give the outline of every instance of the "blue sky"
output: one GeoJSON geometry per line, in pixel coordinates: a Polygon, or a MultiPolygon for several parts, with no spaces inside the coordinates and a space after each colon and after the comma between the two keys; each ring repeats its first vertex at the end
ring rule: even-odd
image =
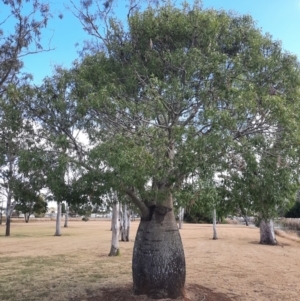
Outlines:
{"type": "MultiPolygon", "coordinates": [[[[204,8],[211,8],[229,10],[235,11],[241,14],[250,14],[257,23],[257,27],[261,28],[263,32],[269,32],[273,37],[273,39],[282,41],[283,48],[300,57],[300,0],[203,0],[203,4],[204,8]]],[[[57,18],[50,21],[47,28],[44,32],[44,41],[43,45],[47,46],[49,39],[51,39],[51,47],[55,48],[53,51],[30,56],[25,58],[25,64],[24,71],[34,74],[34,83],[39,84],[45,76],[51,76],[54,65],[61,65],[68,68],[78,56],[78,50],[80,50],[80,46],[76,48],[75,43],[82,45],[83,41],[89,39],[89,36],[84,32],[80,23],[72,14],[72,13],[64,8],[67,1],[54,0],[51,3],[51,9],[57,13],[62,12],[65,17],[61,20],[57,18]]],[[[0,7],[0,15],[2,20],[3,14],[0,7]]],[[[79,0],[74,0],[75,3],[79,3],[79,0]]],[[[182,2],[181,0],[176,2],[178,4],[182,2]]],[[[120,17],[122,12],[119,12],[120,17]]]]}

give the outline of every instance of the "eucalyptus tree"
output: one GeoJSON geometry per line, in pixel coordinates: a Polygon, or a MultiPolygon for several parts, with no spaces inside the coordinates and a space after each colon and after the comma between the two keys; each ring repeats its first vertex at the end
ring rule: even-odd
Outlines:
{"type": "Polygon", "coordinates": [[[181,229],[182,229],[183,226],[182,225],[184,220],[184,216],[185,208],[181,207],[179,207],[178,218],[178,228],[181,229]]]}
{"type": "Polygon", "coordinates": [[[130,212],[127,199],[125,202],[120,202],[119,209],[120,228],[120,240],[123,241],[129,241],[130,237],[130,212]]]}
{"type": "Polygon", "coordinates": [[[91,141],[96,141],[92,152],[107,168],[103,170],[103,181],[113,189],[128,196],[140,210],[141,220],[135,241],[132,264],[134,292],[158,298],[169,297],[176,298],[182,293],[185,281],[185,264],[184,253],[173,210],[173,196],[196,170],[204,175],[203,170],[211,168],[213,162],[217,167],[226,153],[235,148],[241,150],[249,137],[273,132],[282,125],[286,136],[298,128],[296,112],[299,82],[299,66],[295,57],[283,51],[279,42],[273,41],[270,35],[263,35],[250,16],[241,16],[223,11],[203,10],[196,4],[192,7],[185,4],[181,9],[168,4],[149,8],[142,12],[132,5],[129,10],[126,26],[114,17],[107,18],[113,1],[106,1],[102,12],[92,13],[94,1],[85,1],[82,8],[78,8],[78,17],[88,32],[98,39],[98,53],[94,48],[75,69],[78,79],[73,96],[85,116],[84,125],[91,141]],[[103,24],[107,26],[104,35],[99,29],[103,24]]]}
{"type": "Polygon", "coordinates": [[[299,176],[299,156],[297,146],[290,144],[290,137],[286,137],[286,141],[281,140],[280,144],[274,143],[274,136],[271,140],[261,136],[260,139],[256,139],[256,146],[248,149],[239,159],[242,164],[239,169],[228,171],[226,177],[224,177],[223,182],[220,189],[225,201],[233,206],[249,208],[253,214],[258,219],[260,226],[260,243],[273,245],[277,244],[273,223],[273,219],[278,216],[279,209],[288,208],[295,199],[296,193],[299,187],[298,174],[299,176]]]}
{"type": "Polygon", "coordinates": [[[22,80],[33,76],[26,74],[22,74],[23,61],[22,60],[25,56],[38,53],[44,51],[51,51],[50,47],[44,47],[41,43],[43,30],[47,25],[48,20],[52,17],[49,4],[47,2],[36,0],[26,1],[11,0],[7,1],[2,1],[0,25],[0,34],[1,38],[0,43],[0,63],[1,67],[0,72],[0,95],[5,92],[10,84],[20,84],[22,80]]]}
{"type": "Polygon", "coordinates": [[[112,207],[112,212],[111,231],[112,231],[111,248],[109,254],[109,256],[118,256],[120,253],[119,241],[120,229],[120,221],[119,217],[120,213],[120,202],[119,202],[117,193],[115,191],[111,191],[111,192],[106,194],[108,200],[112,207]]]}
{"type": "Polygon", "coordinates": [[[21,154],[25,152],[29,152],[34,144],[32,123],[27,119],[25,114],[22,109],[20,102],[24,94],[24,90],[14,85],[10,85],[0,97],[0,177],[0,192],[6,201],[6,236],[10,236],[10,218],[16,204],[15,196],[17,192],[17,185],[24,177],[24,173],[20,170],[19,165],[21,154]]]}
{"type": "Polygon", "coordinates": [[[23,182],[18,181],[14,188],[14,195],[16,204],[14,209],[24,214],[25,223],[28,223],[31,215],[35,213],[39,215],[41,214],[45,214],[47,210],[47,203],[44,199],[40,193],[40,189],[44,186],[39,185],[35,185],[36,183],[31,184],[30,182],[23,182]]]}

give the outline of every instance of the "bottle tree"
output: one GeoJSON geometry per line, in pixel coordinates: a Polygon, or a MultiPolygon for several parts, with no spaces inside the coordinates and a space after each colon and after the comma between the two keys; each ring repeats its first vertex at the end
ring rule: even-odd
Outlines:
{"type": "MultiPolygon", "coordinates": [[[[99,38],[98,44],[93,44],[90,53],[86,52],[83,60],[76,63],[71,71],[73,84],[68,85],[68,102],[59,102],[63,106],[72,104],[76,114],[81,113],[80,123],[76,125],[85,131],[91,144],[89,149],[77,160],[88,170],[95,170],[103,190],[112,190],[127,196],[140,211],[141,219],[134,246],[132,264],[134,293],[145,294],[155,298],[176,298],[183,293],[185,280],[185,261],[183,248],[173,210],[174,194],[181,189],[183,183],[195,172],[202,174],[202,169],[221,165],[224,158],[233,148],[243,152],[243,147],[250,138],[263,134],[270,135],[281,127],[282,137],[296,138],[293,134],[297,128],[297,103],[299,80],[299,67],[295,57],[283,51],[279,42],[273,41],[269,35],[263,35],[250,16],[241,16],[222,11],[204,10],[196,4],[192,7],[185,5],[180,9],[168,3],[162,6],[149,7],[143,11],[132,5],[125,25],[115,18],[107,18],[105,34],[98,30],[99,24],[110,10],[113,1],[106,1],[102,12],[91,13],[94,1],[84,1],[78,15],[88,32],[99,38]]],[[[82,150],[68,132],[61,132],[67,144],[75,151],[82,150]]],[[[59,118],[52,130],[57,131],[65,123],[59,118]]],[[[39,111],[40,116],[46,113],[39,111]]]]}

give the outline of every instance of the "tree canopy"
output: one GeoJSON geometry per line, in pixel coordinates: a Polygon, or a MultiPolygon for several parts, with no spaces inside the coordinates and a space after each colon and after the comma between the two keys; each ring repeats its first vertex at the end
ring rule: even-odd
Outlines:
{"type": "Polygon", "coordinates": [[[199,7],[185,6],[181,9],[167,4],[158,8],[149,8],[142,12],[136,11],[129,16],[127,27],[111,18],[106,36],[102,39],[103,49],[86,56],[72,71],[77,76],[72,97],[83,117],[82,126],[95,146],[89,153],[91,159],[97,158],[97,167],[108,166],[102,176],[105,183],[126,194],[144,211],[145,205],[161,201],[161,197],[167,193],[181,189],[183,183],[188,183],[190,177],[196,175],[201,179],[212,176],[216,172],[226,170],[231,155],[255,153],[257,143],[272,143],[280,135],[280,147],[262,151],[295,163],[297,157],[283,152],[290,146],[296,146],[298,125],[296,113],[298,107],[299,65],[296,57],[282,50],[280,42],[274,40],[268,35],[263,35],[250,16],[244,16],[213,10],[203,10],[199,7]]]}

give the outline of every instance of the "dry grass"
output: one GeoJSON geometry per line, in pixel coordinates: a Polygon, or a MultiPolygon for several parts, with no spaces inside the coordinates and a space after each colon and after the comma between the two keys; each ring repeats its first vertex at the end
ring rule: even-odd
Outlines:
{"type": "MultiPolygon", "coordinates": [[[[69,228],[62,228],[62,237],[54,237],[55,227],[55,222],[31,223],[18,223],[12,224],[11,237],[4,237],[4,225],[0,226],[0,301],[48,301],[52,300],[61,301],[111,301],[148,300],[147,298],[133,296],[131,292],[131,263],[133,240],[138,225],[137,221],[132,223],[132,240],[128,242],[121,242],[121,256],[113,258],[107,256],[110,248],[111,231],[109,221],[95,221],[83,222],[70,222],[69,228]]],[[[285,238],[278,238],[280,246],[263,246],[258,244],[259,236],[259,229],[236,225],[218,225],[219,240],[215,241],[211,239],[212,235],[211,225],[185,224],[181,232],[185,250],[187,269],[187,283],[186,290],[187,296],[193,301],[223,301],[227,300],[256,301],[292,301],[299,300],[300,291],[298,263],[300,254],[300,244],[285,238]]]]}
{"type": "Polygon", "coordinates": [[[236,220],[231,219],[227,218],[226,220],[225,218],[225,222],[228,224],[233,224],[237,225],[238,223],[238,221],[236,220]]]}
{"type": "Polygon", "coordinates": [[[283,227],[287,229],[296,231],[300,231],[300,219],[298,218],[284,218],[279,221],[279,222],[283,227]]]}
{"type": "Polygon", "coordinates": [[[290,240],[300,243],[300,239],[298,235],[294,232],[290,231],[292,232],[287,232],[282,230],[276,229],[275,228],[275,233],[276,235],[287,239],[290,240]]]}

